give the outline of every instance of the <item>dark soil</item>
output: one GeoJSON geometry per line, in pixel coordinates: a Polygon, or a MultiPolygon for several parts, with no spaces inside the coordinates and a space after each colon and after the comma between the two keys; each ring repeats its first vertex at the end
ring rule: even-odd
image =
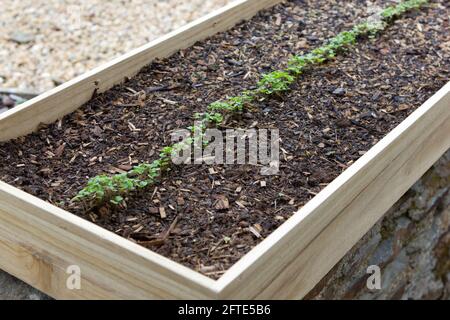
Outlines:
{"type": "MultiPolygon", "coordinates": [[[[410,13],[396,22],[378,38],[363,40],[352,50],[302,76],[289,93],[255,103],[250,110],[226,123],[229,128],[279,128],[281,140],[281,159],[280,174],[276,176],[260,176],[260,167],[248,165],[211,166],[203,165],[184,165],[175,168],[164,176],[163,181],[143,194],[128,199],[127,208],[114,211],[106,208],[88,212],[69,201],[85,184],[88,178],[105,172],[109,174],[129,170],[134,164],[155,159],[160,148],[170,143],[170,132],[192,125],[194,112],[204,111],[208,103],[238,93],[255,85],[259,74],[280,68],[291,54],[310,51],[340,31],[345,30],[367,17],[369,1],[355,0],[349,1],[307,0],[290,2],[262,12],[252,20],[144,68],[139,75],[95,98],[77,111],[55,123],[17,140],[0,144],[0,179],[96,223],[101,226],[211,277],[216,278],[287,219],[447,82],[450,78],[450,2],[443,0],[434,0],[429,8],[410,13]],[[161,217],[162,207],[167,216],[161,217]]],[[[390,1],[377,1],[377,5],[384,6],[390,1]]]]}

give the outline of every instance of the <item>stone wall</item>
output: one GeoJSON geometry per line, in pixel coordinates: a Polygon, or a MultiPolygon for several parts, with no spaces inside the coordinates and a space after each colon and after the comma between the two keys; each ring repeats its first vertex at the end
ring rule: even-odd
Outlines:
{"type": "Polygon", "coordinates": [[[0,270],[0,300],[46,300],[50,298],[44,294],[12,276],[4,271],[0,270]]]}
{"type": "Polygon", "coordinates": [[[346,255],[308,295],[307,299],[450,299],[450,149],[395,205],[346,255]],[[367,268],[372,265],[379,266],[381,277],[381,289],[368,289],[367,284],[368,277],[373,278],[372,273],[368,273],[367,268]]]}

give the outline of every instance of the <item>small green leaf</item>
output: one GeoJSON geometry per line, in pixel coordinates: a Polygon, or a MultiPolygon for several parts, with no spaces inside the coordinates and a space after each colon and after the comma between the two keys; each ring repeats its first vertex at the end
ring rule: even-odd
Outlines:
{"type": "Polygon", "coordinates": [[[111,203],[115,205],[120,205],[124,200],[125,199],[121,196],[115,196],[114,198],[110,200],[111,203]]]}

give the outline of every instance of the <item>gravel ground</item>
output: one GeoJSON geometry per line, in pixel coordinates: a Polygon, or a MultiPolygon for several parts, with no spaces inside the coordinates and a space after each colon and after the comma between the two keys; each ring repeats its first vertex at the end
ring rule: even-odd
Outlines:
{"type": "MultiPolygon", "coordinates": [[[[81,74],[94,67],[160,36],[232,1],[230,0],[95,0],[1,0],[0,17],[0,87],[19,88],[41,92],[52,88],[81,74]]],[[[0,270],[0,300],[9,299],[47,299],[48,297],[6,273],[0,270]]],[[[12,105],[15,99],[5,95],[0,95],[0,113],[12,105]]]]}
{"type": "Polygon", "coordinates": [[[0,21],[0,87],[26,88],[41,92],[52,88],[61,83],[71,79],[113,58],[160,36],[232,1],[229,0],[79,0],[1,0],[0,21]]]}

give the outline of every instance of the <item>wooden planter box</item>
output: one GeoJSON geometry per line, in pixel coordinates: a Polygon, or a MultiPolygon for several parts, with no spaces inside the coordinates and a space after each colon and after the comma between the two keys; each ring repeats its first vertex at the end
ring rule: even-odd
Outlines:
{"type": "MultiPolygon", "coordinates": [[[[0,181],[0,268],[55,298],[74,299],[138,298],[233,299],[293,299],[302,298],[450,146],[450,82],[439,91],[266,239],[241,259],[217,281],[211,279],[9,185],[0,181]],[[81,269],[81,290],[69,290],[66,285],[68,276],[67,267],[77,264],[81,269]]],[[[239,0],[168,35],[46,93],[0,116],[0,140],[7,140],[32,132],[41,123],[50,123],[78,108],[90,99],[94,91],[102,92],[136,73],[156,57],[165,57],[200,40],[231,27],[240,21],[251,17],[260,10],[280,2],[280,0],[239,0]]]]}

